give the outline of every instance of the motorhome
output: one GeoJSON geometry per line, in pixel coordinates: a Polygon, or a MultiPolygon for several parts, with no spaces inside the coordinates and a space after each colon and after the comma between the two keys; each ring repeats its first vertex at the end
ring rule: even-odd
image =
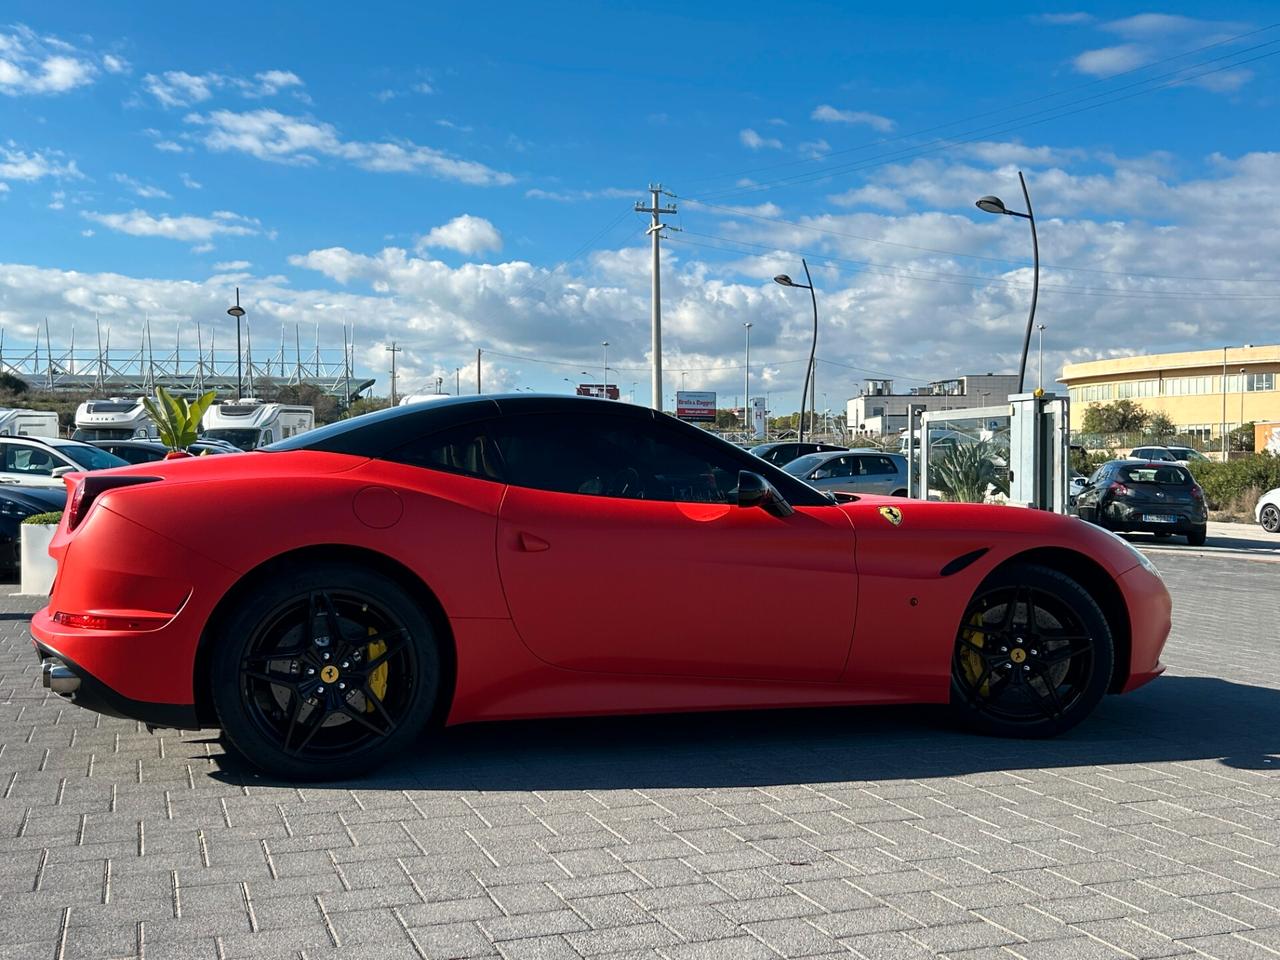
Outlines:
{"type": "Polygon", "coordinates": [[[55,411],[36,410],[17,408],[0,408],[0,436],[28,436],[59,437],[58,415],[55,411]]]}
{"type": "Polygon", "coordinates": [[[226,441],[246,451],[310,430],[315,426],[314,408],[309,406],[269,403],[247,398],[213,405],[204,413],[200,437],[226,441]]]}
{"type": "Polygon", "coordinates": [[[156,425],[148,415],[141,398],[127,398],[115,397],[104,400],[90,400],[80,404],[76,411],[74,439],[85,441],[109,440],[146,439],[158,436],[156,425]]]}

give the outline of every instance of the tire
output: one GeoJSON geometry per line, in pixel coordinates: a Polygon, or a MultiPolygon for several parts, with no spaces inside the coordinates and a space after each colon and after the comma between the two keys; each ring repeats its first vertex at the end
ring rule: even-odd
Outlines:
{"type": "Polygon", "coordinates": [[[1187,541],[1190,546],[1202,546],[1206,543],[1207,530],[1207,526],[1200,526],[1192,529],[1187,535],[1187,541]]]}
{"type": "Polygon", "coordinates": [[[286,570],[264,589],[246,598],[220,627],[210,661],[212,699],[219,722],[230,745],[250,763],[268,773],[289,780],[341,780],[359,776],[411,748],[429,720],[439,691],[440,660],[435,630],[426,614],[399,585],[369,569],[338,563],[320,563],[286,570]]]}
{"type": "Polygon", "coordinates": [[[1265,505],[1260,514],[1259,521],[1262,528],[1266,531],[1272,533],[1280,532],[1280,507],[1272,504],[1265,505]]]}
{"type": "Polygon", "coordinates": [[[952,660],[951,707],[963,725],[976,732],[1003,737],[1032,738],[1052,737],[1071,729],[1088,716],[1108,690],[1114,667],[1114,641],[1107,620],[1092,596],[1074,580],[1055,570],[1034,564],[1019,564],[996,571],[981,585],[968,606],[958,628],[952,660]]]}

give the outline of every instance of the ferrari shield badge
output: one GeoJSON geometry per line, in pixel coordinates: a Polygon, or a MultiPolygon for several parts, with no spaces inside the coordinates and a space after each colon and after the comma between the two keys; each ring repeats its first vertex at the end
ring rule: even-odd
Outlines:
{"type": "Polygon", "coordinates": [[[879,514],[896,527],[901,524],[903,517],[901,510],[899,508],[890,506],[879,507],[879,514]]]}

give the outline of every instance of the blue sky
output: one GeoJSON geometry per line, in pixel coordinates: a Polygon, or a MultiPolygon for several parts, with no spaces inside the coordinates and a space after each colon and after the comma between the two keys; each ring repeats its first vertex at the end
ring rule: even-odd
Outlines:
{"type": "Polygon", "coordinates": [[[127,343],[148,314],[159,350],[178,323],[226,330],[222,309],[237,283],[261,343],[298,324],[336,348],[344,321],[356,324],[358,364],[386,386],[385,343],[405,343],[403,391],[466,366],[485,348],[487,387],[560,389],[598,365],[604,338],[624,392],[648,402],[648,252],[642,222],[629,208],[656,179],[678,196],[680,234],[666,247],[666,383],[740,394],[743,322],[753,322],[753,374],[776,410],[795,407],[807,344],[805,302],[768,280],[811,254],[824,312],[819,387],[835,407],[872,371],[908,382],[1016,366],[1028,289],[1026,226],[974,210],[975,196],[994,191],[1018,206],[1017,169],[1026,170],[1042,226],[1047,368],[1072,359],[1171,347],[1266,341],[1280,290],[1278,28],[1273,5],[1061,6],[916,4],[903,13],[878,5],[829,4],[465,5],[392,4],[280,6],[115,5],[7,3],[0,32],[0,292],[6,351],[31,343],[46,314],[58,345],[75,323],[83,344],[97,313],[127,343]]]}

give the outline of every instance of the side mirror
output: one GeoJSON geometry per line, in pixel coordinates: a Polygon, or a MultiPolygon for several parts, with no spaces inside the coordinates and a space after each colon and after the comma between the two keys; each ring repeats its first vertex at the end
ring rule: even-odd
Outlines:
{"type": "Polygon", "coordinates": [[[811,474],[810,479],[815,480],[819,480],[826,479],[832,476],[831,470],[826,468],[820,468],[811,474]]]}
{"type": "Polygon", "coordinates": [[[77,471],[77,468],[69,466],[63,466],[52,469],[50,476],[56,479],[61,478],[70,473],[77,471]]]}
{"type": "Polygon", "coordinates": [[[762,508],[775,516],[786,517],[794,513],[794,509],[764,477],[754,472],[743,470],[738,474],[738,506],[744,508],[762,508]]]}

